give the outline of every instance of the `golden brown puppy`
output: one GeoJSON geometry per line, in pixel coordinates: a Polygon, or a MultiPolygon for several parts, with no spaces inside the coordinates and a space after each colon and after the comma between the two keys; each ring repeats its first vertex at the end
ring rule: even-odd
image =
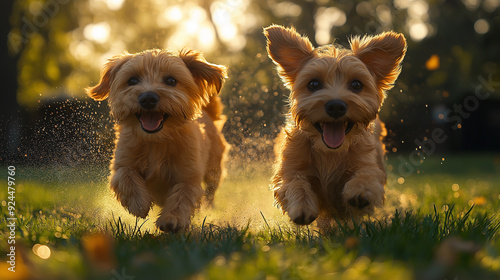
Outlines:
{"type": "Polygon", "coordinates": [[[88,95],[96,100],[103,100],[109,97],[109,105],[115,122],[116,136],[116,147],[111,166],[110,186],[123,206],[132,214],[145,219],[154,203],[163,208],[156,222],[157,226],[162,230],[175,232],[189,228],[191,218],[203,195],[202,180],[207,184],[206,192],[209,203],[213,200],[214,193],[218,186],[222,175],[224,159],[228,146],[220,132],[225,120],[222,114],[222,106],[218,95],[227,72],[225,67],[208,63],[198,51],[182,51],[175,55],[165,50],[154,49],[134,54],[125,54],[112,57],[104,66],[99,84],[86,89],[88,95]]]}
{"type": "Polygon", "coordinates": [[[317,217],[320,228],[327,227],[332,218],[359,218],[366,214],[372,214],[375,207],[383,206],[386,175],[384,160],[384,147],[381,140],[386,133],[383,123],[378,120],[378,113],[387,90],[391,89],[400,72],[401,63],[406,51],[406,41],[403,35],[392,32],[387,32],[377,36],[353,37],[350,42],[351,49],[338,48],[331,45],[314,48],[307,38],[301,36],[294,29],[274,25],[265,29],[264,33],[267,38],[267,48],[270,58],[277,64],[278,72],[286,86],[291,90],[289,120],[285,128],[285,136],[279,150],[273,182],[277,202],[295,223],[302,225],[311,224],[317,217]]]}

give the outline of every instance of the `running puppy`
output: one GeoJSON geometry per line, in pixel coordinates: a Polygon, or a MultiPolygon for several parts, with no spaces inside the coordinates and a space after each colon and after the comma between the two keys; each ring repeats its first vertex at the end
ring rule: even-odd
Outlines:
{"type": "Polygon", "coordinates": [[[226,119],[222,114],[222,105],[218,96],[226,74],[226,67],[208,63],[200,52],[190,51],[182,51],[175,55],[169,51],[156,49],[134,54],[127,53],[113,57],[103,66],[100,83],[85,90],[91,98],[100,101],[109,98],[111,113],[115,121],[116,137],[116,147],[111,165],[110,186],[123,206],[132,214],[145,219],[154,203],[161,206],[162,210],[156,222],[159,229],[166,232],[175,232],[189,228],[192,216],[204,193],[201,184],[203,180],[207,186],[206,193],[208,202],[211,203],[223,172],[223,165],[228,146],[220,131],[226,119]]]}
{"type": "Polygon", "coordinates": [[[264,29],[267,40],[268,54],[277,66],[278,73],[287,87],[291,90],[289,98],[290,107],[288,123],[284,130],[284,140],[280,145],[273,179],[274,193],[277,202],[295,224],[308,225],[319,217],[318,223],[321,228],[327,227],[332,218],[350,219],[373,213],[375,207],[381,207],[384,202],[384,187],[386,180],[384,157],[384,146],[381,141],[386,132],[383,123],[377,118],[387,90],[391,89],[400,72],[402,61],[406,51],[406,40],[402,34],[386,32],[376,36],[353,37],[350,41],[350,49],[344,49],[331,45],[314,48],[309,40],[297,33],[294,29],[273,25],[264,29]]]}

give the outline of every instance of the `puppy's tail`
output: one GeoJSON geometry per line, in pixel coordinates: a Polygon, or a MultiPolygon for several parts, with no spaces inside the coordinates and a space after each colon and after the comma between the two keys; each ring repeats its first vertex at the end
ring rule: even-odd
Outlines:
{"type": "Polygon", "coordinates": [[[227,119],[225,115],[222,114],[223,110],[223,105],[219,96],[211,96],[209,102],[203,109],[208,116],[214,121],[214,123],[218,130],[220,132],[227,119]]]}

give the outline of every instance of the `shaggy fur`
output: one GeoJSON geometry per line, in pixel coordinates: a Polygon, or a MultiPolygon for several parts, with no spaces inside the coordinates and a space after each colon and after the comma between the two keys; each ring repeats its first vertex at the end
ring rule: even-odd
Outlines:
{"type": "Polygon", "coordinates": [[[203,180],[207,184],[206,193],[208,203],[212,202],[223,172],[223,165],[228,146],[220,131],[225,121],[222,111],[222,106],[218,95],[227,72],[225,67],[208,63],[198,51],[181,51],[177,56],[165,50],[150,50],[135,54],[125,54],[112,57],[104,66],[99,84],[86,90],[88,95],[97,101],[109,98],[111,113],[115,121],[116,137],[116,147],[111,166],[110,186],[123,206],[133,215],[143,218],[147,216],[153,204],[163,207],[156,223],[161,230],[174,232],[189,228],[191,218],[204,193],[201,184],[203,180]]]}
{"type": "Polygon", "coordinates": [[[314,48],[307,38],[301,36],[293,29],[274,25],[263,30],[267,40],[268,54],[277,66],[278,73],[287,87],[291,90],[289,98],[290,108],[287,125],[284,129],[283,138],[279,143],[275,173],[272,179],[276,201],[295,224],[306,225],[317,219],[320,227],[327,227],[333,218],[350,219],[357,219],[367,214],[372,214],[375,207],[383,206],[386,177],[384,158],[384,147],[381,141],[386,133],[383,123],[378,119],[378,114],[387,90],[391,89],[400,72],[400,65],[406,51],[406,41],[403,35],[392,32],[387,32],[377,36],[353,37],[350,41],[351,50],[336,47],[331,45],[314,48]]]}

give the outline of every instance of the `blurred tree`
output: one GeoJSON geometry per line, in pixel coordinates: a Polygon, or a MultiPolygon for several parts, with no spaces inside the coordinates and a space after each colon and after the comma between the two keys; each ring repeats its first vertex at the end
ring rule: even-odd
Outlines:
{"type": "Polygon", "coordinates": [[[66,82],[73,70],[78,66],[73,56],[67,51],[72,39],[70,31],[77,27],[78,21],[77,12],[72,2],[64,0],[37,1],[33,0],[22,0],[14,2],[12,15],[9,17],[13,27],[8,36],[8,43],[11,53],[18,57],[18,78],[19,86],[16,100],[23,106],[32,106],[37,104],[37,100],[48,98],[52,96],[67,95],[66,82]]]}
{"type": "MultiPolygon", "coordinates": [[[[16,94],[18,86],[17,81],[17,64],[18,56],[10,53],[8,47],[7,43],[2,41],[0,48],[0,57],[2,57],[3,68],[1,68],[1,74],[3,81],[3,98],[1,103],[0,101],[0,159],[4,159],[12,154],[17,146],[20,135],[19,134],[19,129],[18,104],[16,98],[16,94]]],[[[0,9],[0,34],[1,38],[7,38],[12,26],[9,21],[11,11],[14,4],[14,0],[6,0],[1,2],[0,9]]]]}
{"type": "MultiPolygon", "coordinates": [[[[151,0],[136,1],[130,0],[21,0],[3,2],[7,7],[1,11],[10,15],[10,25],[2,25],[2,34],[9,34],[10,60],[10,74],[18,72],[17,85],[13,76],[8,87],[12,101],[16,91],[19,104],[25,108],[37,107],[40,101],[53,96],[84,96],[83,88],[98,81],[100,68],[107,58],[124,51],[135,52],[150,48],[192,48],[202,50],[210,62],[228,65],[229,78],[221,93],[229,120],[224,132],[236,151],[244,146],[245,152],[267,156],[272,142],[284,120],[287,90],[283,87],[266,52],[262,28],[274,23],[295,27],[310,38],[314,45],[337,43],[348,48],[348,36],[371,34],[392,30],[403,33],[408,37],[409,47],[402,74],[395,87],[389,94],[380,116],[393,131],[390,137],[396,149],[404,148],[413,149],[412,141],[401,142],[406,138],[412,139],[443,123],[436,119],[438,109],[447,108],[454,103],[462,101],[466,92],[474,91],[479,76],[490,77],[494,82],[500,80],[498,70],[500,42],[498,1],[444,0],[372,0],[360,1],[334,0],[283,1],[215,0],[169,1],[151,0]]],[[[497,89],[490,98],[499,98],[497,89]]]]}

